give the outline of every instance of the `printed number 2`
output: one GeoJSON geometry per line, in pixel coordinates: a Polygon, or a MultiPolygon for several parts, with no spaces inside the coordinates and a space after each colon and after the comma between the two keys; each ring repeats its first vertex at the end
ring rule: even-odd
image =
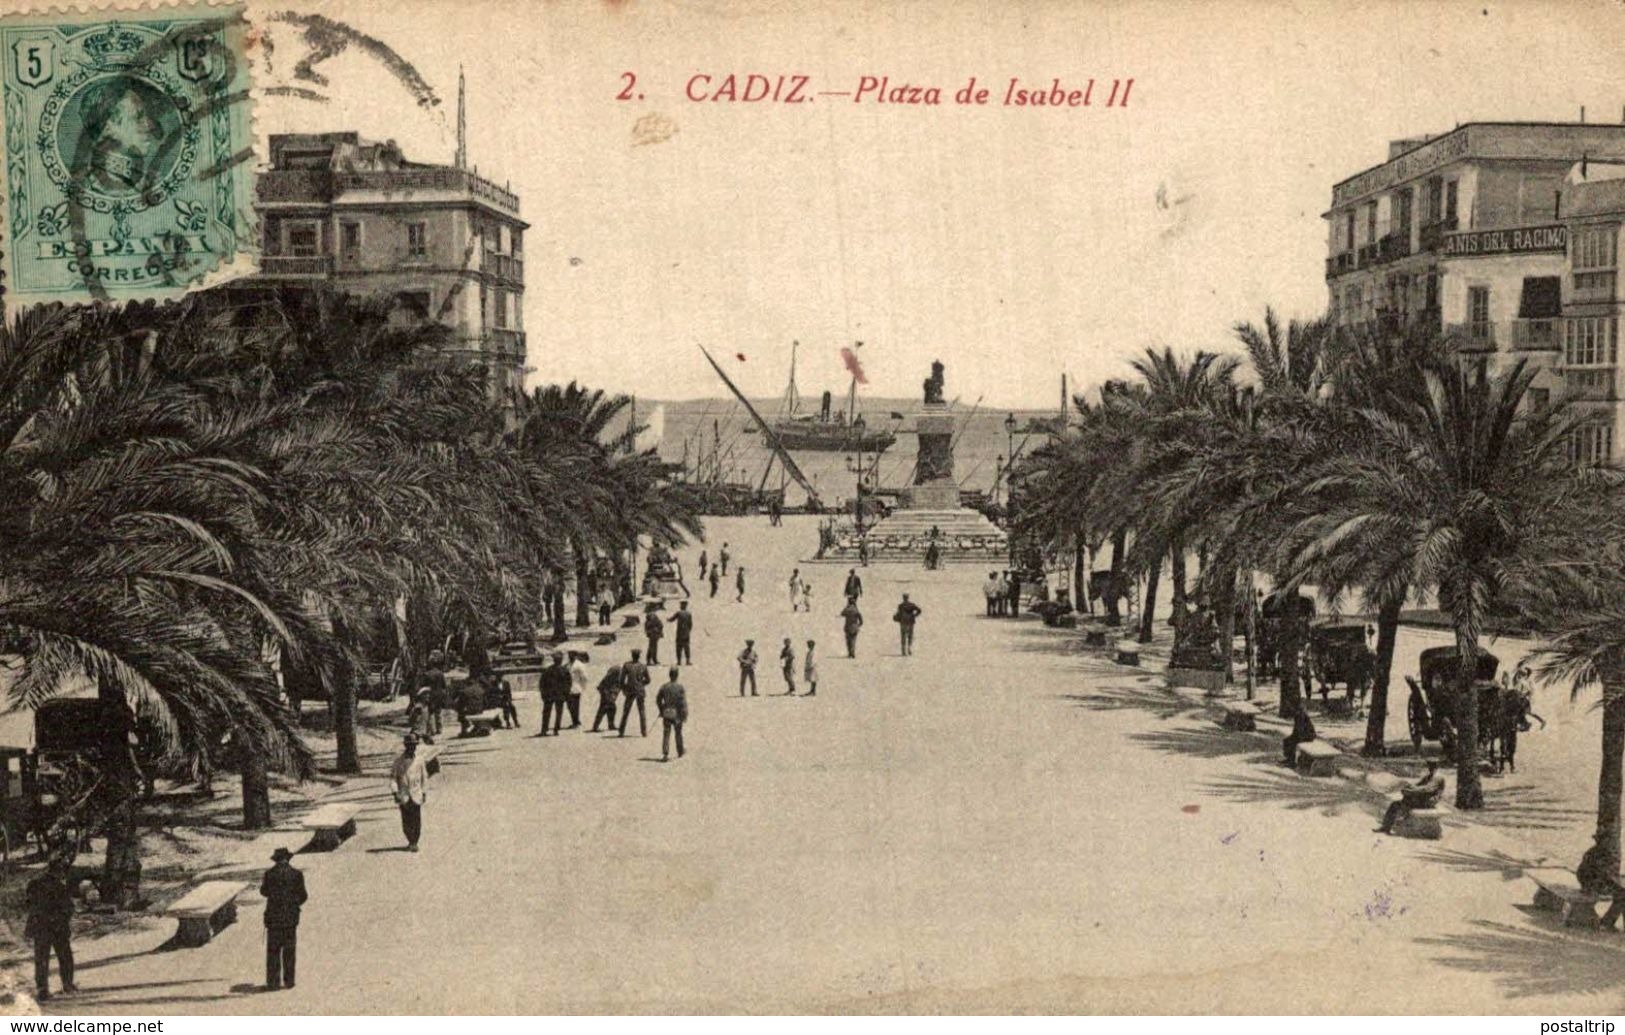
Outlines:
{"type": "Polygon", "coordinates": [[[625,80],[625,85],[622,91],[617,95],[616,99],[620,101],[625,101],[633,99],[633,90],[636,82],[635,75],[630,72],[624,72],[621,77],[625,80]]]}

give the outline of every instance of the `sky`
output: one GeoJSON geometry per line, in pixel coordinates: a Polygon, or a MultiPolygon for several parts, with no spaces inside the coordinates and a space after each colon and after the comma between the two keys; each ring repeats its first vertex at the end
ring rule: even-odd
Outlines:
{"type": "Polygon", "coordinates": [[[1324,311],[1325,222],[1333,183],[1385,159],[1387,141],[1492,120],[1613,121],[1625,115],[1617,68],[1625,5],[1617,2],[1433,3],[764,3],[543,3],[536,0],[298,3],[248,7],[273,49],[259,84],[297,90],[258,99],[259,132],[350,130],[396,142],[416,161],[449,162],[454,154],[458,68],[467,74],[469,160],[482,175],[517,191],[527,221],[524,318],[533,382],[577,379],[598,387],[669,400],[720,394],[696,345],[711,347],[749,395],[771,397],[783,391],[792,341],[799,341],[802,392],[845,387],[839,349],[857,342],[874,395],[916,396],[934,358],[946,364],[949,397],[983,395],[993,407],[1054,406],[1064,371],[1076,390],[1116,375],[1145,347],[1233,349],[1232,324],[1276,311],[1306,318],[1324,311]],[[942,106],[878,104],[830,94],[801,104],[690,101],[690,77],[708,74],[715,89],[729,73],[808,78],[804,91],[856,91],[864,75],[942,90],[942,106]],[[289,9],[338,21],[391,50],[427,84],[415,92],[382,50],[357,43],[314,65],[320,84],[295,72],[311,45],[300,25],[273,17],[289,9]],[[1095,87],[1088,108],[1014,108],[999,104],[1011,76],[1028,86],[1095,87]],[[973,76],[991,91],[987,106],[956,106],[952,94],[973,76]],[[1103,105],[1112,79],[1134,79],[1127,108],[1103,105]]]}

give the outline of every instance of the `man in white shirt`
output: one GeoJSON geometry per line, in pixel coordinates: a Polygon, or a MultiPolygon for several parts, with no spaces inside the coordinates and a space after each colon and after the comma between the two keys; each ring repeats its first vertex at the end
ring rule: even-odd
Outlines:
{"type": "Polygon", "coordinates": [[[999,597],[999,581],[996,572],[990,572],[983,586],[986,605],[986,616],[995,616],[997,604],[999,597]]]}
{"type": "Polygon", "coordinates": [[[422,761],[416,754],[418,738],[409,733],[405,739],[402,753],[395,760],[391,773],[392,793],[400,811],[403,832],[406,838],[408,851],[417,852],[421,829],[421,811],[427,795],[427,775],[422,761]]]}
{"type": "Polygon", "coordinates": [[[804,583],[798,569],[794,569],[788,583],[789,594],[792,612],[800,611],[802,604],[804,583]]]}
{"type": "Polygon", "coordinates": [[[580,727],[580,707],[582,696],[588,689],[588,675],[585,662],[589,659],[585,652],[577,652],[571,651],[569,669],[571,675],[572,685],[568,704],[572,728],[580,727]]]}

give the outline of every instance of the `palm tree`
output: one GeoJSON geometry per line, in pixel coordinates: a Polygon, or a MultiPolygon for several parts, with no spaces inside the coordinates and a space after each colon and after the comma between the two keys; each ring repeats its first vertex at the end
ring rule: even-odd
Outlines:
{"type": "MultiPolygon", "coordinates": [[[[560,478],[561,492],[551,503],[552,518],[563,531],[576,577],[577,625],[589,622],[588,586],[594,557],[600,554],[618,558],[644,537],[669,546],[701,533],[699,493],[695,487],[673,480],[671,466],[661,461],[653,450],[634,452],[631,445],[639,429],[629,425],[616,431],[631,403],[628,396],[610,396],[573,382],[565,386],[547,385],[515,398],[515,425],[508,439],[513,450],[534,462],[555,465],[568,476],[560,478]]],[[[562,579],[555,579],[555,637],[564,638],[562,579]]]]}
{"type": "Polygon", "coordinates": [[[1575,697],[1593,685],[1600,687],[1601,753],[1594,838],[1579,862],[1579,872],[1614,879],[1621,871],[1621,798],[1625,785],[1625,515],[1625,472],[1615,465],[1577,470],[1574,476],[1582,493],[1552,516],[1543,538],[1528,552],[1509,583],[1514,589],[1512,604],[1544,637],[1533,656],[1542,676],[1568,679],[1575,697]]]}
{"type": "MultiPolygon", "coordinates": [[[[303,772],[310,762],[253,644],[244,642],[219,616],[251,611],[274,628],[283,628],[274,609],[237,579],[238,546],[252,525],[251,504],[265,490],[262,472],[193,435],[187,417],[199,404],[195,394],[154,377],[150,336],[129,337],[105,312],[32,309],[0,334],[0,629],[26,645],[24,673],[11,689],[12,705],[31,708],[54,695],[72,675],[91,679],[109,698],[122,698],[155,729],[167,760],[199,756],[220,728],[287,769],[303,772]]],[[[111,820],[105,889],[116,903],[135,895],[140,863],[134,852],[133,789],[116,776],[101,807],[111,820]]]]}
{"type": "MultiPolygon", "coordinates": [[[[1375,536],[1408,544],[1414,560],[1414,584],[1437,585],[1441,607],[1450,615],[1459,658],[1476,658],[1484,618],[1505,594],[1523,559],[1541,543],[1553,520],[1583,494],[1564,456],[1572,422],[1549,410],[1519,412],[1534,374],[1521,362],[1497,377],[1449,359],[1425,359],[1419,393],[1389,408],[1360,410],[1364,437],[1346,453],[1321,464],[1309,493],[1326,508],[1313,519],[1321,541],[1334,543],[1375,536]]],[[[1456,804],[1463,810],[1483,807],[1478,766],[1478,714],[1473,664],[1460,665],[1456,721],[1458,782],[1456,804]]]]}

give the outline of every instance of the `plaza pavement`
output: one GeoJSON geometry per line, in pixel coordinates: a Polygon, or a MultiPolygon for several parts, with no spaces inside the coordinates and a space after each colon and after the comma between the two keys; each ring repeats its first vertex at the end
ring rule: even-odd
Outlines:
{"type": "MultiPolygon", "coordinates": [[[[568,731],[559,739],[534,739],[539,707],[531,694],[519,697],[525,730],[451,744],[426,808],[423,852],[404,854],[395,812],[380,779],[355,781],[342,795],[365,803],[358,835],[334,853],[300,855],[309,887],[296,990],[262,995],[263,937],[257,898],[246,895],[238,922],[202,949],[158,951],[173,922],[80,944],[82,996],[50,1003],[53,1012],[164,1013],[904,1012],[1617,1013],[1625,1002],[1625,937],[1566,932],[1525,908],[1532,889],[1517,873],[1547,853],[1571,864],[1589,832],[1597,717],[1545,690],[1539,706],[1567,728],[1525,738],[1525,776],[1487,784],[1492,809],[1468,822],[1452,816],[1441,843],[1395,840],[1372,833],[1382,798],[1357,781],[1306,781],[1278,767],[1270,737],[1221,731],[1196,702],[1164,691],[1156,677],[1078,651],[1076,634],[982,616],[977,569],[867,568],[860,661],[840,657],[841,567],[802,565],[816,589],[816,612],[792,616],[783,583],[815,539],[814,523],[791,517],[780,530],[747,519],[710,521],[710,552],[726,539],[750,578],[746,604],[696,595],[695,666],[683,672],[691,707],[687,759],[660,764],[658,719],[645,740],[568,731]],[[822,679],[817,698],[781,699],[775,657],[784,635],[820,642],[822,679]],[[891,611],[904,590],[923,606],[915,658],[900,658],[891,611]],[[748,635],[758,640],[762,698],[739,699],[733,658],[748,635]],[[1535,781],[1570,768],[1554,792],[1535,781]],[[1553,760],[1554,745],[1585,757],[1553,760]]],[[[640,639],[593,651],[593,676],[640,639]]],[[[696,589],[695,548],[681,554],[696,589]]]]}

